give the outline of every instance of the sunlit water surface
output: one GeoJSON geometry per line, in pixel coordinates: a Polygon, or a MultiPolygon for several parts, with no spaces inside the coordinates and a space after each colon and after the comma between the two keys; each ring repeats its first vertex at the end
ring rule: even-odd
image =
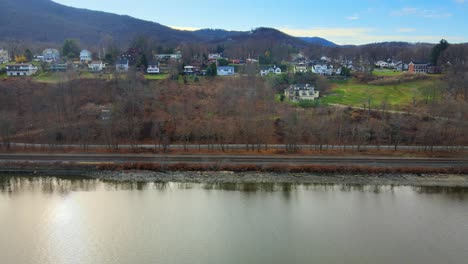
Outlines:
{"type": "Polygon", "coordinates": [[[115,183],[77,179],[0,177],[0,263],[100,263],[299,263],[468,263],[468,190],[456,188],[432,188],[319,185],[234,184],[214,185],[173,183],[169,184],[115,183]]]}

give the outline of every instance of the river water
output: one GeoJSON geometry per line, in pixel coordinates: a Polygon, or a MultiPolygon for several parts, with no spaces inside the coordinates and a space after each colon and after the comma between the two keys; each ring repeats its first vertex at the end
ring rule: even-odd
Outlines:
{"type": "Polygon", "coordinates": [[[113,183],[93,180],[48,178],[0,177],[0,263],[55,263],[227,263],[468,263],[468,190],[457,188],[425,188],[380,186],[237,184],[212,185],[200,184],[113,183]]]}

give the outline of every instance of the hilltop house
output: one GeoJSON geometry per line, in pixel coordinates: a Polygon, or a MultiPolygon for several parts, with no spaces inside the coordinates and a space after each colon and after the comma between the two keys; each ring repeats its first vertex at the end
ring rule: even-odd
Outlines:
{"type": "Polygon", "coordinates": [[[233,66],[221,66],[217,67],[217,75],[220,76],[231,76],[235,74],[235,70],[233,66]]]}
{"type": "Polygon", "coordinates": [[[88,50],[82,50],[80,53],[80,60],[82,63],[87,62],[93,61],[92,60],[92,53],[88,50]]]}
{"type": "Polygon", "coordinates": [[[56,49],[46,49],[42,52],[42,56],[41,58],[42,60],[47,62],[58,61],[60,58],[60,52],[56,49]]]}
{"type": "Polygon", "coordinates": [[[101,61],[93,61],[87,65],[89,66],[88,67],[91,72],[100,72],[105,68],[105,64],[101,61]]]}
{"type": "Polygon", "coordinates": [[[34,74],[38,71],[38,67],[35,66],[31,64],[10,64],[6,66],[7,74],[7,76],[29,76],[34,74]]]}
{"type": "Polygon", "coordinates": [[[158,63],[151,63],[148,65],[147,72],[149,74],[158,74],[160,73],[160,69],[158,63]]]}
{"type": "Polygon", "coordinates": [[[266,66],[261,68],[260,73],[261,76],[265,76],[271,74],[281,74],[282,72],[281,68],[280,68],[275,65],[276,66],[266,66]]]}
{"type": "Polygon", "coordinates": [[[128,59],[121,58],[116,64],[116,71],[119,72],[127,72],[129,69],[129,63],[128,59]]]}
{"type": "Polygon", "coordinates": [[[0,63],[6,63],[10,61],[10,59],[8,51],[3,49],[0,49],[0,63]]]}
{"type": "Polygon", "coordinates": [[[315,87],[313,85],[307,84],[297,84],[293,85],[290,85],[289,88],[285,89],[284,92],[285,97],[292,101],[296,102],[302,100],[314,100],[319,98],[319,92],[315,91],[315,87]]]}

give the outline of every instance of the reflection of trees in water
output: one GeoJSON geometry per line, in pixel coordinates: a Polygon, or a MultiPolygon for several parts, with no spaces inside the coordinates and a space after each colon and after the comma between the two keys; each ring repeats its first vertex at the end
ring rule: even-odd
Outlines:
{"type": "MultiPolygon", "coordinates": [[[[12,195],[24,192],[40,192],[48,194],[68,195],[71,192],[83,191],[88,192],[96,191],[100,189],[110,191],[133,190],[145,190],[192,189],[235,191],[243,192],[247,194],[261,192],[281,192],[286,200],[290,200],[293,193],[299,189],[309,191],[319,191],[323,192],[330,191],[353,192],[393,193],[398,189],[407,187],[391,185],[371,185],[349,184],[302,184],[280,183],[207,183],[203,184],[191,183],[180,183],[130,182],[108,181],[78,177],[39,177],[35,176],[31,177],[19,176],[0,176],[0,192],[12,195]]],[[[442,194],[449,199],[464,200],[468,197],[468,187],[444,187],[430,186],[428,187],[410,187],[411,190],[419,194],[442,194]]]]}
{"type": "Polygon", "coordinates": [[[454,187],[434,186],[424,186],[420,187],[413,187],[413,189],[416,193],[421,194],[430,194],[428,195],[437,194],[443,194],[446,198],[454,200],[466,200],[468,197],[468,187],[454,187]]]}
{"type": "Polygon", "coordinates": [[[14,194],[25,192],[41,192],[47,194],[67,195],[71,192],[90,192],[95,191],[101,188],[105,190],[144,190],[148,189],[165,190],[167,186],[167,183],[126,182],[107,181],[105,182],[99,180],[79,177],[32,177],[2,176],[0,179],[0,191],[5,193],[14,194]]]}
{"type": "Polygon", "coordinates": [[[73,191],[95,191],[99,180],[93,180],[81,178],[71,177],[27,177],[23,176],[19,177],[15,176],[9,177],[2,176],[0,182],[0,191],[15,194],[25,192],[39,192],[47,194],[53,194],[66,195],[73,191]]]}

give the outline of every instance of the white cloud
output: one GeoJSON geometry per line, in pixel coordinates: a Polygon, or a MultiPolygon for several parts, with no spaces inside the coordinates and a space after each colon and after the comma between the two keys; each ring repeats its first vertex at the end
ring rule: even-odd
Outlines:
{"type": "Polygon", "coordinates": [[[455,2],[460,3],[464,3],[468,0],[455,0],[455,2]]]}
{"type": "Polygon", "coordinates": [[[188,31],[194,31],[202,29],[200,28],[192,27],[176,26],[168,26],[174,29],[188,31]]]}
{"type": "Polygon", "coordinates": [[[346,17],[345,18],[345,19],[350,20],[358,20],[360,18],[359,15],[355,14],[354,15],[346,17]]]}
{"type": "MultiPolygon", "coordinates": [[[[433,19],[440,18],[447,18],[453,16],[453,14],[442,10],[434,10],[418,8],[411,7],[408,7],[393,11],[389,14],[392,16],[415,16],[423,18],[429,18],[433,19]]],[[[462,0],[460,1],[464,1],[466,0],[462,0]]]]}

